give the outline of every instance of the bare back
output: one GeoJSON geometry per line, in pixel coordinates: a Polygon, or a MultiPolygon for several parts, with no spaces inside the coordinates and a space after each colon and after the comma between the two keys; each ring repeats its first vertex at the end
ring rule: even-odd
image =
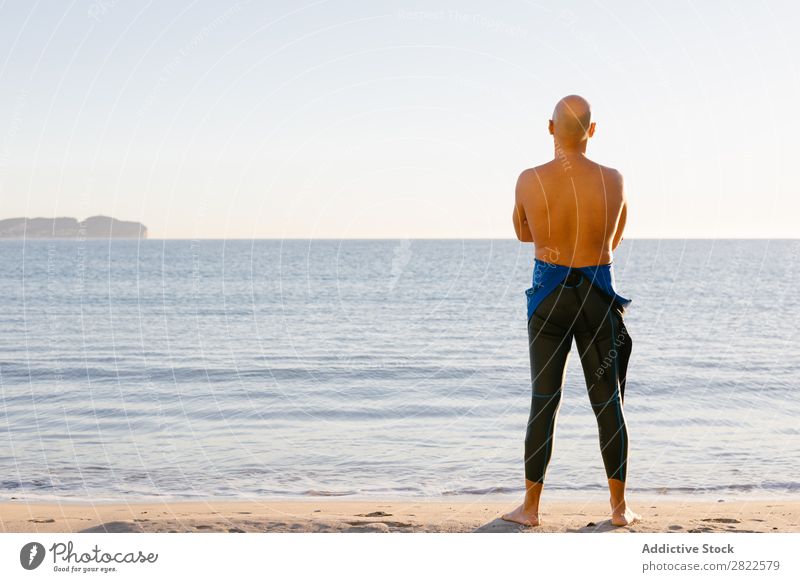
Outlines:
{"type": "Polygon", "coordinates": [[[626,218],[626,208],[622,175],[615,170],[596,163],[582,155],[557,159],[521,173],[517,186],[516,204],[523,226],[526,221],[537,259],[553,263],[578,267],[611,263],[614,250],[621,240],[626,218]]]}

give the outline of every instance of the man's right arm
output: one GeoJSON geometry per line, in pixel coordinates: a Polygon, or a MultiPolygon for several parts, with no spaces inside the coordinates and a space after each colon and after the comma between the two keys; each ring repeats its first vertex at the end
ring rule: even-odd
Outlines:
{"type": "Polygon", "coordinates": [[[617,173],[618,175],[620,192],[622,197],[622,206],[615,233],[612,243],[612,251],[615,250],[623,239],[624,230],[626,225],[627,215],[627,200],[625,192],[623,179],[621,174],[617,173]]]}

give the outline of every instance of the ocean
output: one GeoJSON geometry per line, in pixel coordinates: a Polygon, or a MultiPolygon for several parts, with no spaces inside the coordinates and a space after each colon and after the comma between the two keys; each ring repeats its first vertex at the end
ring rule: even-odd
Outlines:
{"type": "MultiPolygon", "coordinates": [[[[235,498],[290,498],[320,496],[441,499],[521,494],[523,490],[523,440],[531,400],[524,290],[531,285],[532,246],[512,240],[102,240],[0,241],[0,498],[84,500],[235,498]]],[[[633,300],[625,319],[634,344],[624,402],[630,442],[627,485],[631,494],[729,498],[797,495],[800,490],[800,340],[800,240],[630,240],[624,240],[614,259],[617,291],[633,300]]],[[[573,345],[544,494],[608,497],[596,425],[573,345]]]]}

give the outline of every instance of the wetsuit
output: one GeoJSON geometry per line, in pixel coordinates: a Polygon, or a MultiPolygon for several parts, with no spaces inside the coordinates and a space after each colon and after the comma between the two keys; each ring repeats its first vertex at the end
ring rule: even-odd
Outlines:
{"type": "Polygon", "coordinates": [[[589,396],[598,426],[601,451],[607,477],[625,481],[628,449],[628,439],[623,407],[626,372],[632,344],[623,320],[625,309],[631,301],[615,292],[612,264],[578,268],[552,264],[537,259],[533,270],[533,286],[527,290],[529,348],[532,384],[532,401],[525,441],[525,477],[532,482],[543,483],[551,455],[557,415],[573,336],[578,348],[589,396]]]}

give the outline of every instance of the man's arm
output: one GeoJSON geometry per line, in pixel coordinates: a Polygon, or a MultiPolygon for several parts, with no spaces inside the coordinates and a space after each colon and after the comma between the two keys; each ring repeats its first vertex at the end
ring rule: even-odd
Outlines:
{"type": "Polygon", "coordinates": [[[625,193],[623,180],[621,174],[619,174],[619,181],[623,202],[615,233],[612,244],[612,251],[615,250],[623,239],[624,230],[626,225],[627,213],[627,201],[625,193]]]}
{"type": "Polygon", "coordinates": [[[522,201],[525,194],[526,184],[528,178],[525,171],[520,176],[517,182],[515,194],[515,203],[513,215],[513,222],[517,238],[522,242],[533,242],[533,239],[522,201]]]}

